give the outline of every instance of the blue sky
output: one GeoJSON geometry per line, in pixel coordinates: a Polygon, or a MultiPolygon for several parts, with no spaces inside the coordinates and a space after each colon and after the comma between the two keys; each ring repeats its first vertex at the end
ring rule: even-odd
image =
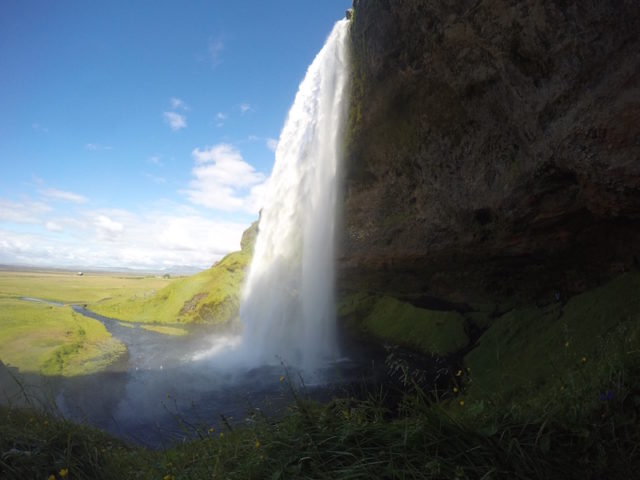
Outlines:
{"type": "Polygon", "coordinates": [[[275,145],[300,81],[336,21],[342,17],[351,0],[255,1],[43,1],[6,0],[0,3],[0,263],[47,266],[124,267],[158,269],[181,265],[205,268],[226,253],[239,247],[240,234],[257,216],[262,190],[273,165],[275,145]]]}

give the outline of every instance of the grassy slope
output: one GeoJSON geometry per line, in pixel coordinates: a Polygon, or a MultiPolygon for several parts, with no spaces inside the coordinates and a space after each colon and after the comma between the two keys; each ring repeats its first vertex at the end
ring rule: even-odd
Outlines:
{"type": "Polygon", "coordinates": [[[44,304],[30,303],[13,299],[0,299],[0,361],[17,367],[23,372],[35,372],[50,375],[62,375],[69,376],[92,373],[103,369],[125,352],[125,346],[111,336],[100,322],[77,315],[68,307],[57,307],[44,304]]]}
{"type": "Polygon", "coordinates": [[[165,324],[188,323],[204,323],[220,325],[229,324],[236,319],[240,301],[241,290],[245,275],[251,260],[258,229],[258,222],[254,222],[243,234],[241,241],[241,251],[230,253],[214,266],[209,269],[192,276],[179,279],[150,296],[142,296],[135,295],[128,298],[116,298],[91,305],[92,310],[106,316],[126,321],[165,324]]]}
{"type": "Polygon", "coordinates": [[[179,279],[159,290],[153,295],[144,297],[134,296],[124,299],[118,298],[93,304],[91,309],[100,314],[121,320],[148,323],[216,323],[223,324],[233,319],[237,312],[240,296],[240,291],[246,269],[250,261],[251,255],[247,250],[229,254],[213,267],[195,275],[179,279]]]}

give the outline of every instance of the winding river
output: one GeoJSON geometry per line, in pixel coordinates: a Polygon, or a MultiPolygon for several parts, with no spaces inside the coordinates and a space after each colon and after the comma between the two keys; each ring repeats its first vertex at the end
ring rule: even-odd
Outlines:
{"type": "MultiPolygon", "coordinates": [[[[222,364],[222,357],[202,355],[197,353],[213,350],[217,346],[232,345],[238,337],[215,334],[203,327],[187,327],[190,333],[185,336],[169,336],[144,329],[137,325],[125,323],[96,314],[82,306],[73,305],[74,311],[103,323],[109,332],[127,346],[127,353],[105,371],[90,375],[74,377],[45,377],[34,375],[20,375],[22,386],[47,408],[52,408],[65,417],[101,428],[127,441],[151,447],[158,448],[191,438],[214,427],[214,433],[245,420],[250,409],[258,408],[268,415],[278,416],[292,399],[287,383],[279,379],[286,374],[284,366],[277,367],[269,366],[245,369],[222,364]]],[[[359,362],[343,359],[330,365],[313,379],[305,379],[304,393],[319,400],[329,398],[338,391],[361,382],[364,376],[375,375],[370,360],[359,362]]],[[[298,382],[298,372],[290,368],[290,380],[298,382]]],[[[10,376],[0,375],[1,382],[7,382],[10,376]]],[[[27,301],[45,301],[40,299],[22,298],[27,301]]]]}

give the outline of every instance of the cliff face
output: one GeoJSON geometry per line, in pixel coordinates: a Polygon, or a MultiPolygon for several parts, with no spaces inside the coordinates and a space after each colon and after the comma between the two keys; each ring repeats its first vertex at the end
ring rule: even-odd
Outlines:
{"type": "Polygon", "coordinates": [[[579,292],[631,267],[640,260],[640,9],[636,0],[481,0],[470,2],[423,0],[355,0],[351,31],[354,67],[345,186],[344,219],[338,277],[342,290],[385,293],[421,306],[456,305],[499,300],[514,296],[527,299],[579,292]]]}

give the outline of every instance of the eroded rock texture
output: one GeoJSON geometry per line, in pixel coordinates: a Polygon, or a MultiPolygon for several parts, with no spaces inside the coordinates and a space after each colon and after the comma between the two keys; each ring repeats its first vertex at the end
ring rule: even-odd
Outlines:
{"type": "Polygon", "coordinates": [[[541,298],[559,291],[564,295],[585,289],[636,264],[640,258],[640,8],[637,0],[491,0],[469,1],[400,0],[355,0],[351,34],[355,67],[349,129],[343,234],[340,240],[339,280],[342,289],[384,292],[420,303],[467,303],[512,297],[541,298]]]}

